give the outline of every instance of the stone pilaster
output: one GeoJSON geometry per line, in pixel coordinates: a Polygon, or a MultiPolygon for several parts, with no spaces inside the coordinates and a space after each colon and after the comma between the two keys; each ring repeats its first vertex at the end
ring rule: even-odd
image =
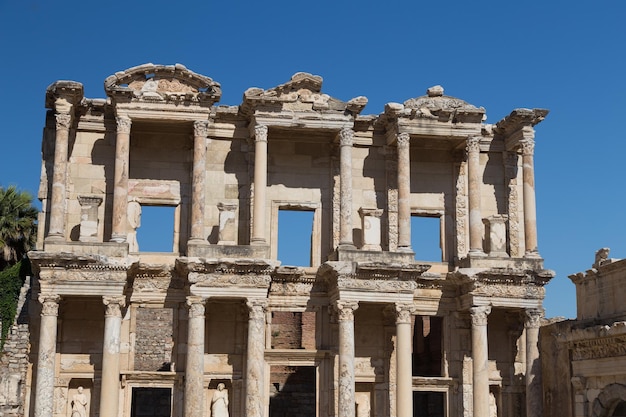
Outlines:
{"type": "Polygon", "coordinates": [[[354,324],[354,311],[359,307],[357,302],[337,300],[335,304],[337,314],[339,329],[339,371],[338,404],[338,417],[355,417],[355,371],[354,367],[355,363],[354,324]]]}
{"type": "Polygon", "coordinates": [[[55,372],[55,364],[58,310],[60,297],[54,294],[41,294],[38,299],[42,305],[40,328],[35,398],[34,417],[49,417],[53,415],[55,372]]]}
{"type": "Polygon", "coordinates": [[[523,178],[523,193],[525,248],[525,256],[530,257],[538,257],[537,238],[536,215],[535,189],[534,176],[534,139],[528,138],[520,141],[522,150],[523,178]]]}
{"type": "Polygon", "coordinates": [[[125,298],[121,296],[110,297],[106,296],[102,298],[105,308],[104,338],[102,360],[102,369],[100,403],[100,417],[118,417],[120,382],[120,348],[122,309],[125,305],[125,298]]]}
{"type": "Polygon", "coordinates": [[[541,375],[541,368],[538,343],[539,334],[539,330],[544,312],[540,309],[531,309],[525,311],[525,322],[524,322],[526,338],[526,417],[543,417],[543,401],[541,375]]]}
{"type": "Polygon", "coordinates": [[[65,221],[67,170],[68,149],[69,141],[69,134],[72,121],[72,106],[64,106],[69,108],[63,108],[61,113],[57,108],[56,119],[56,125],[54,163],[52,181],[52,186],[50,206],[50,218],[48,234],[46,240],[51,241],[65,240],[65,221]]]}
{"type": "Polygon", "coordinates": [[[489,391],[488,350],[487,317],[491,311],[491,306],[481,306],[470,308],[472,327],[472,340],[473,384],[473,416],[489,416],[489,391]]]}
{"type": "Polygon", "coordinates": [[[131,119],[123,116],[116,117],[117,127],[115,154],[114,181],[113,200],[112,233],[111,241],[122,243],[126,241],[127,235],[127,215],[128,193],[129,163],[131,119]]]}
{"type": "Polygon", "coordinates": [[[206,165],[206,141],[208,133],[208,120],[194,121],[193,161],[192,178],[191,221],[190,240],[196,243],[207,243],[204,236],[205,204],[205,187],[206,165]]]}
{"type": "Polygon", "coordinates": [[[411,251],[411,219],[410,196],[410,135],[407,133],[400,133],[397,136],[396,144],[397,142],[398,162],[397,171],[398,177],[397,181],[398,189],[398,251],[411,251]]]}
{"type": "Polygon", "coordinates": [[[187,304],[189,308],[188,315],[187,356],[186,362],[185,385],[184,415],[190,417],[204,417],[204,390],[203,386],[204,370],[205,334],[205,299],[197,296],[187,296],[187,304]]]}
{"type": "Polygon", "coordinates": [[[411,341],[412,337],[411,318],[415,310],[413,304],[396,304],[396,373],[397,379],[396,390],[396,394],[397,408],[396,406],[397,417],[413,417],[412,379],[412,350],[411,341]]]}
{"type": "Polygon", "coordinates": [[[518,156],[517,152],[512,152],[508,151],[504,153],[505,163],[505,175],[507,186],[508,223],[509,239],[509,250],[510,256],[516,258],[521,257],[520,250],[519,208],[518,183],[518,156]]]}
{"type": "Polygon", "coordinates": [[[266,220],[266,199],[267,177],[267,153],[268,127],[263,125],[255,125],[255,149],[254,182],[253,228],[252,233],[251,244],[266,244],[265,228],[266,220]]]}
{"type": "Polygon", "coordinates": [[[246,366],[246,394],[245,417],[263,417],[265,410],[265,394],[264,383],[265,379],[264,374],[265,363],[264,356],[265,337],[264,333],[265,329],[265,312],[267,305],[267,300],[249,300],[246,302],[249,312],[246,366]]]}
{"type": "Polygon", "coordinates": [[[352,191],[353,187],[352,182],[352,149],[354,133],[352,129],[346,128],[339,131],[340,153],[340,239],[339,246],[345,248],[350,248],[354,249],[354,245],[352,235],[352,191]]]}
{"type": "Polygon", "coordinates": [[[481,209],[481,196],[480,163],[480,137],[468,137],[466,149],[468,162],[468,181],[469,187],[468,191],[469,209],[469,225],[470,255],[484,255],[482,244],[482,235],[483,229],[481,209]]]}

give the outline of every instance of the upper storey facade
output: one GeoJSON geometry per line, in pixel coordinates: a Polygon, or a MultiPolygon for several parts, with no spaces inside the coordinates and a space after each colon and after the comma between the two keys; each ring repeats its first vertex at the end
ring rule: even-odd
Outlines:
{"type": "Polygon", "coordinates": [[[386,105],[382,115],[360,115],[368,100],[362,96],[343,102],[322,92],[322,77],[297,72],[288,82],[270,89],[249,88],[239,106],[219,106],[221,85],[180,65],[170,66],[146,64],[109,76],[105,81],[106,99],[85,99],[82,84],[71,81],[56,81],[47,90],[46,105],[49,110],[44,133],[40,195],[43,205],[38,249],[49,252],[82,250],[123,257],[131,253],[143,254],[136,238],[142,206],[173,206],[172,255],[212,258],[227,257],[277,259],[277,229],[280,210],[312,211],[311,267],[316,267],[329,260],[398,262],[429,261],[433,273],[445,273],[457,266],[520,266],[531,269],[542,269],[537,244],[533,162],[534,128],[548,113],[542,109],[517,109],[496,124],[485,124],[485,110],[445,94],[440,86],[430,88],[424,96],[386,105]],[[415,217],[435,218],[440,228],[440,259],[425,259],[411,247],[420,237],[420,231],[410,229],[415,217]]]}

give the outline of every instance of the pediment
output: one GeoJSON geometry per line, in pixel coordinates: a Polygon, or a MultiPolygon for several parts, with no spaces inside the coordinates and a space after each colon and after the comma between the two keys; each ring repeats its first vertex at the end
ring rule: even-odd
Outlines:
{"type": "Polygon", "coordinates": [[[106,78],[104,85],[107,95],[119,98],[123,97],[134,101],[159,102],[165,101],[170,102],[199,102],[212,104],[220,100],[221,94],[221,85],[210,78],[188,70],[183,64],[169,65],[157,65],[148,63],[119,72],[106,78]]]}

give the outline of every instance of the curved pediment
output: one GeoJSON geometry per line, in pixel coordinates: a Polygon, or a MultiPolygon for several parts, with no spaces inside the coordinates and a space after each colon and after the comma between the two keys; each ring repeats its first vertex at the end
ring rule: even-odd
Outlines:
{"type": "Polygon", "coordinates": [[[347,102],[341,101],[321,92],[323,79],[319,76],[303,72],[298,72],[292,76],[289,82],[267,90],[259,88],[249,88],[244,94],[242,109],[245,113],[252,113],[257,108],[273,107],[278,111],[284,110],[311,111],[321,111],[326,110],[342,112],[348,111],[356,115],[367,105],[367,98],[362,96],[354,98],[347,102]]]}
{"type": "Polygon", "coordinates": [[[104,86],[108,96],[121,97],[132,100],[158,102],[162,101],[189,102],[200,102],[204,104],[212,104],[220,100],[221,94],[221,85],[210,78],[188,70],[183,64],[169,65],[157,65],[148,63],[119,72],[106,78],[104,86]]]}

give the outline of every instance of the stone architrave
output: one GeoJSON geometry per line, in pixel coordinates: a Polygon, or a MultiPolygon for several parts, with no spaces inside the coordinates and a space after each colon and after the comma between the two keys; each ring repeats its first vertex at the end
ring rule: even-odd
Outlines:
{"type": "Polygon", "coordinates": [[[112,236],[110,241],[121,243],[125,242],[127,237],[127,212],[128,196],[129,164],[130,141],[131,119],[124,116],[116,116],[117,127],[115,153],[114,184],[113,197],[112,236]]]}
{"type": "Polygon", "coordinates": [[[57,294],[41,294],[38,299],[42,305],[39,340],[37,371],[34,414],[35,417],[49,417],[53,415],[54,395],[55,369],[57,326],[58,311],[60,298],[57,294]]]}
{"type": "Polygon", "coordinates": [[[396,399],[397,403],[396,410],[396,417],[413,417],[412,376],[412,356],[411,335],[412,331],[411,324],[412,315],[415,311],[415,307],[411,304],[398,303],[395,307],[396,311],[396,392],[397,392],[396,399]]]}
{"type": "Polygon", "coordinates": [[[187,296],[188,316],[187,355],[185,378],[185,390],[184,415],[191,417],[203,417],[205,400],[204,395],[204,363],[205,341],[205,304],[206,300],[198,296],[187,296]]]}
{"type": "Polygon", "coordinates": [[[255,133],[254,176],[253,222],[251,244],[257,244],[262,245],[266,244],[265,227],[266,221],[265,217],[266,209],[267,168],[267,153],[268,127],[264,125],[256,125],[254,128],[255,133]]]}
{"type": "Polygon", "coordinates": [[[491,306],[479,306],[470,308],[472,327],[472,332],[473,388],[473,410],[474,416],[489,416],[489,378],[487,317],[491,311],[491,306]]]}
{"type": "Polygon", "coordinates": [[[78,196],[78,201],[81,207],[81,215],[79,241],[82,242],[94,242],[98,241],[98,227],[99,223],[98,216],[98,208],[101,204],[103,200],[102,197],[94,196],[78,196]]]}
{"type": "Polygon", "coordinates": [[[526,138],[520,141],[522,152],[523,176],[523,192],[524,222],[526,257],[539,257],[537,245],[536,207],[535,197],[534,172],[534,147],[535,141],[531,138],[526,138]]]}
{"type": "Polygon", "coordinates": [[[352,150],[354,131],[346,127],[339,132],[340,152],[340,239],[339,246],[346,248],[354,248],[352,235],[352,150]]]}
{"type": "Polygon", "coordinates": [[[65,206],[67,175],[67,168],[69,137],[69,133],[72,122],[72,106],[63,99],[58,99],[56,105],[57,113],[55,114],[56,120],[56,125],[54,161],[50,207],[49,231],[47,236],[47,240],[63,240],[65,237],[65,206]]]}
{"type": "Polygon", "coordinates": [[[205,203],[205,189],[207,139],[209,122],[205,120],[194,121],[194,139],[192,176],[191,227],[191,233],[190,240],[197,243],[206,243],[204,236],[204,227],[205,213],[204,209],[205,203]]]}
{"type": "Polygon", "coordinates": [[[482,241],[483,227],[481,209],[481,191],[480,168],[480,137],[468,137],[466,146],[468,170],[468,183],[469,219],[469,232],[470,248],[469,253],[472,255],[484,256],[482,241]]]}
{"type": "Polygon", "coordinates": [[[338,417],[355,417],[355,367],[354,316],[354,312],[358,307],[358,303],[353,301],[337,300],[334,306],[337,313],[339,328],[339,378],[338,401],[338,417]]]}
{"type": "Polygon", "coordinates": [[[410,135],[407,133],[399,133],[396,138],[398,158],[397,173],[398,199],[398,251],[411,251],[411,219],[410,196],[410,135]]]}
{"type": "Polygon", "coordinates": [[[122,309],[125,305],[125,297],[121,296],[104,296],[103,301],[105,308],[104,339],[102,358],[102,370],[100,404],[100,411],[99,415],[102,417],[117,417],[118,415],[120,384],[120,346],[122,313],[122,309]]]}
{"type": "Polygon", "coordinates": [[[236,213],[238,206],[236,203],[225,203],[221,202],[218,204],[219,216],[219,238],[218,245],[237,245],[237,230],[235,221],[236,217],[236,213]]]}
{"type": "Polygon", "coordinates": [[[264,384],[265,379],[264,375],[265,363],[264,357],[265,339],[265,311],[267,307],[267,300],[263,299],[259,300],[252,299],[245,302],[249,312],[247,353],[246,362],[246,392],[245,417],[264,417],[265,405],[264,397],[265,393],[264,384]]]}
{"type": "Polygon", "coordinates": [[[542,309],[529,309],[525,311],[525,319],[524,324],[526,336],[526,403],[527,417],[543,417],[543,401],[541,375],[541,367],[538,342],[539,342],[539,330],[541,326],[541,321],[544,315],[542,309]]]}
{"type": "Polygon", "coordinates": [[[381,218],[383,211],[382,209],[370,208],[366,208],[360,207],[359,212],[361,217],[362,235],[362,250],[378,251],[382,251],[381,242],[381,218]]]}
{"type": "Polygon", "coordinates": [[[506,245],[507,241],[506,227],[507,217],[506,215],[494,215],[483,219],[487,230],[487,235],[489,239],[489,256],[494,257],[508,257],[507,249],[506,245]]]}

